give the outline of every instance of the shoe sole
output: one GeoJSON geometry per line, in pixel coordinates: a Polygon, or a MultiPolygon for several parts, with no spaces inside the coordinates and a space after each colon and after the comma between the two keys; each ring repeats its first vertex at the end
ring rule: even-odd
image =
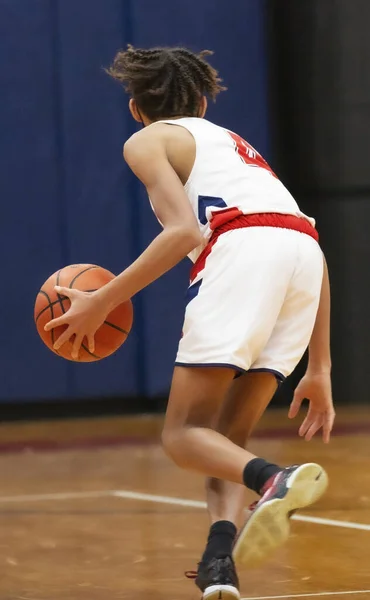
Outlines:
{"type": "Polygon", "coordinates": [[[284,498],[276,498],[267,501],[254,511],[242,530],[234,547],[233,556],[235,563],[251,567],[258,565],[287,540],[290,533],[290,517],[294,511],[312,505],[324,494],[328,485],[328,477],[325,471],[320,465],[313,463],[308,463],[300,466],[288,479],[287,484],[288,490],[284,498]]]}
{"type": "Polygon", "coordinates": [[[203,594],[202,600],[240,600],[240,594],[238,590],[234,586],[228,585],[216,585],[206,588],[203,594]]]}

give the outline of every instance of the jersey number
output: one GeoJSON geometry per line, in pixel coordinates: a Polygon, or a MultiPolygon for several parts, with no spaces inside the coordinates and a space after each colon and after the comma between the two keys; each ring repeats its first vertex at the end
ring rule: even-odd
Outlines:
{"type": "Polygon", "coordinates": [[[207,222],[206,211],[207,208],[211,207],[223,208],[227,206],[223,199],[219,197],[203,196],[198,196],[198,219],[204,226],[207,222]]]}
{"type": "Polygon", "coordinates": [[[268,164],[258,152],[249,144],[242,138],[238,135],[234,133],[229,131],[229,134],[232,138],[234,142],[235,146],[235,150],[243,162],[248,165],[265,169],[275,177],[277,177],[268,164]]]}

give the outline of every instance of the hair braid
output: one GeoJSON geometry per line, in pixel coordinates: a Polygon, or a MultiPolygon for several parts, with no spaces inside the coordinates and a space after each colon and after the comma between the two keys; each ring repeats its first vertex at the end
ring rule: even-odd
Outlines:
{"type": "Polygon", "coordinates": [[[218,93],[226,89],[223,85],[217,71],[207,62],[206,57],[212,55],[211,51],[205,50],[196,54],[185,48],[165,48],[137,49],[129,45],[125,51],[119,51],[114,59],[113,63],[107,71],[112,77],[124,85],[126,90],[135,100],[140,110],[151,120],[156,120],[167,117],[180,116],[197,116],[201,98],[204,94],[215,100],[218,93]]]}

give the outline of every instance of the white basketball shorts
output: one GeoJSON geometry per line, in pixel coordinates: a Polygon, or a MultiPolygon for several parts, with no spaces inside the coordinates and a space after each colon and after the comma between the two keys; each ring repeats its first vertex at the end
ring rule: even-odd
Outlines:
{"type": "Polygon", "coordinates": [[[323,273],[323,256],[319,244],[307,234],[283,228],[265,227],[250,227],[231,230],[219,236],[206,260],[204,268],[196,277],[188,289],[184,324],[175,364],[179,366],[230,367],[241,373],[249,371],[270,371],[282,380],[291,373],[302,357],[309,343],[315,321],[320,296],[323,273]]]}

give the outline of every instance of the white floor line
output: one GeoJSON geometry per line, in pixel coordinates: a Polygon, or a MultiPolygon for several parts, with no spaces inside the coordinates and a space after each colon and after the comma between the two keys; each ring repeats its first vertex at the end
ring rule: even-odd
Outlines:
{"type": "Polygon", "coordinates": [[[347,521],[336,520],[324,518],[302,515],[293,515],[291,518],[294,520],[316,524],[329,525],[327,526],[341,527],[350,529],[354,529],[366,531],[370,531],[370,524],[364,524],[347,521]]]}
{"type": "Polygon", "coordinates": [[[241,600],[275,600],[282,599],[305,598],[315,597],[336,596],[350,595],[361,594],[370,594],[370,590],[355,590],[351,591],[338,591],[310,593],[298,594],[288,595],[266,596],[258,596],[242,598],[241,600]]]}
{"type": "Polygon", "coordinates": [[[25,495],[11,496],[0,496],[0,503],[8,503],[41,501],[79,499],[83,499],[113,496],[115,495],[115,490],[103,490],[105,491],[77,492],[54,493],[44,494],[25,495]]]}
{"type": "MultiPolygon", "coordinates": [[[[204,502],[191,500],[180,498],[139,493],[131,491],[117,490],[112,495],[123,498],[158,503],[177,505],[187,507],[202,508],[206,508],[206,503],[204,502]]],[[[338,527],[361,530],[370,531],[370,524],[364,524],[338,520],[329,519],[317,517],[313,517],[306,515],[293,515],[292,519],[299,521],[323,525],[338,527]]]]}
{"type": "MultiPolygon", "coordinates": [[[[202,501],[180,498],[169,496],[154,495],[127,490],[101,490],[103,491],[69,492],[42,494],[10,496],[0,497],[0,503],[15,503],[45,501],[53,501],[75,499],[84,499],[104,497],[116,497],[131,500],[145,501],[154,503],[174,505],[192,508],[197,508],[202,509],[206,508],[206,503],[202,501]]],[[[294,515],[292,519],[303,522],[365,531],[370,531],[370,524],[357,523],[348,521],[336,520],[306,515],[294,515]]]]}
{"type": "Polygon", "coordinates": [[[134,491],[117,490],[112,494],[116,497],[120,497],[120,498],[137,500],[163,504],[177,505],[185,507],[196,508],[206,508],[206,503],[202,501],[198,501],[187,499],[149,494],[133,492],[134,491]]]}

